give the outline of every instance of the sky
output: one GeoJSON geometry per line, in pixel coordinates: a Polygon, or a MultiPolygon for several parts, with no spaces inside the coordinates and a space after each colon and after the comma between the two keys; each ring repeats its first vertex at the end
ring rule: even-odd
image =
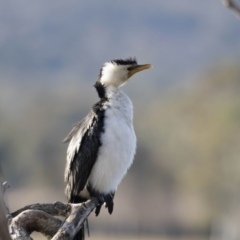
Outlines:
{"type": "Polygon", "coordinates": [[[131,0],[127,1],[81,1],[73,0],[67,1],[23,0],[21,1],[2,1],[0,12],[0,83],[4,84],[11,83],[24,84],[28,87],[35,85],[47,87],[56,84],[72,82],[94,82],[103,63],[112,59],[134,56],[138,58],[139,63],[152,63],[154,67],[151,77],[154,83],[163,84],[173,84],[184,79],[188,76],[196,73],[214,62],[221,61],[227,58],[238,58],[240,51],[240,33],[239,29],[240,21],[226,8],[222,4],[220,0],[172,0],[164,1],[160,0],[142,1],[131,0]]]}

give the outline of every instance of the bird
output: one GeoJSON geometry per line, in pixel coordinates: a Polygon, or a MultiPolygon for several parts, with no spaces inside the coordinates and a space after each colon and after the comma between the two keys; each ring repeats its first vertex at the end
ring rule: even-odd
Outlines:
{"type": "MultiPolygon", "coordinates": [[[[80,203],[85,201],[91,197],[95,197],[99,200],[99,204],[95,210],[96,217],[100,214],[101,207],[104,203],[110,215],[112,214],[114,205],[114,197],[118,186],[126,174],[132,163],[136,152],[136,137],[133,124],[133,105],[130,99],[120,88],[129,81],[130,77],[139,72],[151,68],[151,64],[138,65],[136,58],[129,58],[125,59],[115,59],[103,64],[96,82],[94,86],[100,99],[92,108],[90,112],[81,121],[74,125],[71,131],[63,141],[63,143],[69,142],[67,153],[64,177],[65,183],[65,194],[69,203],[80,203]]],[[[74,239],[84,239],[84,226],[76,235],[74,239]]]]}

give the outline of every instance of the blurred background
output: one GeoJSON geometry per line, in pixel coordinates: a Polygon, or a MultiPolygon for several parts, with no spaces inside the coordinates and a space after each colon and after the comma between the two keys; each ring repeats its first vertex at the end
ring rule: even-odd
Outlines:
{"type": "Polygon", "coordinates": [[[0,155],[2,175],[12,184],[7,197],[11,211],[32,203],[44,203],[56,201],[65,201],[63,176],[67,145],[61,144],[62,139],[67,135],[73,125],[85,116],[98,98],[93,85],[97,79],[101,67],[104,62],[117,58],[137,57],[139,64],[151,63],[155,68],[135,75],[123,89],[132,99],[134,107],[134,121],[138,144],[137,152],[134,163],[118,190],[115,199],[115,209],[113,215],[109,217],[104,208],[97,219],[93,214],[90,218],[91,239],[144,239],[186,239],[235,240],[240,239],[240,90],[240,21],[218,0],[167,0],[90,1],[64,0],[23,0],[21,1],[1,1],[0,16],[0,155]]]}

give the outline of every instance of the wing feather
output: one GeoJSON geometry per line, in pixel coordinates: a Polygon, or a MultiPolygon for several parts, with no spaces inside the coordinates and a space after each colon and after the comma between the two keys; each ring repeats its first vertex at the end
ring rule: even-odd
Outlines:
{"type": "Polygon", "coordinates": [[[65,192],[69,202],[82,191],[87,183],[87,181],[93,166],[97,158],[98,150],[101,145],[101,141],[100,138],[103,131],[104,120],[103,119],[104,115],[104,111],[100,108],[95,107],[83,120],[75,125],[72,130],[64,140],[64,142],[70,141],[67,153],[67,161],[65,171],[65,181],[66,187],[65,192]]]}

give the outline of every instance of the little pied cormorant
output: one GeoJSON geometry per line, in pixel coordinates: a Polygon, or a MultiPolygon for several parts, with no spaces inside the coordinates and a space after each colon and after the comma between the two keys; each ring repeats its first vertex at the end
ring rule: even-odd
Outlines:
{"type": "MultiPolygon", "coordinates": [[[[99,214],[102,204],[105,203],[109,213],[113,213],[113,200],[115,192],[117,188],[133,161],[136,149],[136,138],[133,125],[133,108],[132,103],[126,94],[118,88],[125,84],[131,76],[140,71],[151,68],[152,64],[138,65],[136,59],[129,58],[124,60],[120,59],[110,61],[105,63],[101,69],[99,77],[94,86],[96,89],[100,99],[93,107],[89,114],[81,121],[75,125],[63,142],[70,142],[67,151],[67,160],[65,170],[65,182],[66,186],[65,191],[67,198],[70,203],[77,203],[85,201],[93,195],[99,199],[100,205],[95,209],[96,216],[99,214]]],[[[74,239],[84,239],[84,228],[83,226],[74,239]]]]}

